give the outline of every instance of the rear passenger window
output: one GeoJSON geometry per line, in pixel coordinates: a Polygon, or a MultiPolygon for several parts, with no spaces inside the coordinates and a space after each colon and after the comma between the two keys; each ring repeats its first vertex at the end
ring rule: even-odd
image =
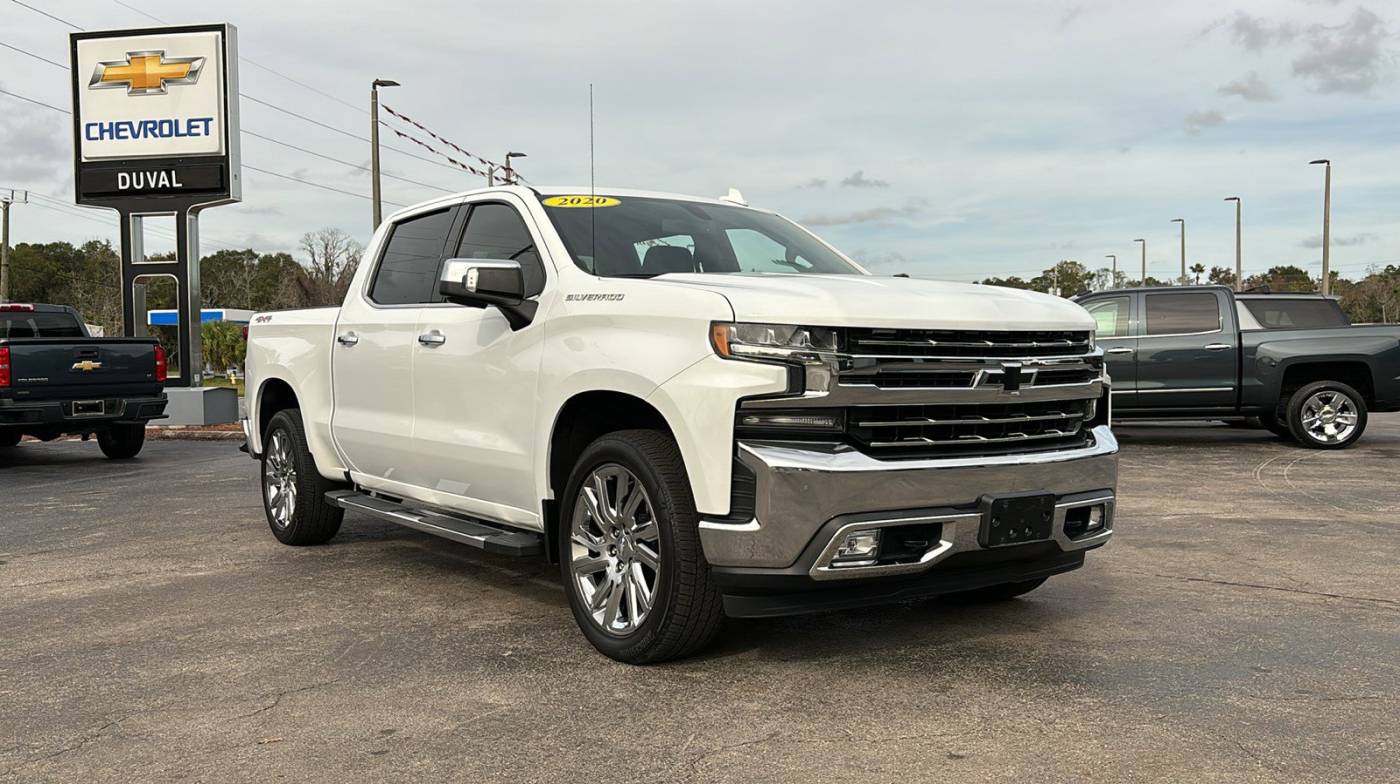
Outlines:
{"type": "Polygon", "coordinates": [[[393,227],[378,267],[370,296],[375,303],[387,305],[428,303],[436,301],[438,271],[451,227],[453,214],[451,208],[413,217],[400,222],[393,227]]]}
{"type": "Polygon", "coordinates": [[[1145,295],[1146,335],[1191,334],[1213,332],[1221,329],[1221,320],[1218,300],[1215,294],[1206,292],[1190,293],[1162,293],[1145,295]]]}
{"type": "Polygon", "coordinates": [[[1096,324],[1096,337],[1101,338],[1127,337],[1129,329],[1129,301],[1127,297],[1114,297],[1090,303],[1086,309],[1094,317],[1096,324]]]}
{"type": "Polygon", "coordinates": [[[538,294],[543,290],[544,276],[543,265],[530,233],[516,210],[507,204],[487,203],[473,206],[455,258],[471,259],[514,260],[521,264],[527,297],[538,294]]]}

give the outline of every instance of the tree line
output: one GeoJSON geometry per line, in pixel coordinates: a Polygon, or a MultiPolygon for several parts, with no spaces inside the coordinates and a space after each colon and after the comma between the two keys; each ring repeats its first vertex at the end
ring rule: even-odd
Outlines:
{"type": "MultiPolygon", "coordinates": [[[[1109,268],[1091,269],[1078,261],[1065,260],[1028,279],[1017,276],[985,278],[980,283],[1049,293],[1056,290],[1065,297],[1088,291],[1141,286],[1165,286],[1177,283],[1206,283],[1233,286],[1235,282],[1234,270],[1215,265],[1208,270],[1200,263],[1188,268],[1192,274],[1183,280],[1169,281],[1148,276],[1146,281],[1130,278],[1120,270],[1115,277],[1109,268]]],[[[1331,272],[1330,291],[1337,298],[1352,323],[1392,322],[1400,320],[1400,265],[1389,264],[1383,267],[1376,265],[1370,268],[1365,276],[1357,280],[1346,279],[1335,271],[1331,272]]],[[[1292,265],[1279,265],[1259,274],[1245,277],[1244,289],[1265,288],[1274,292],[1318,293],[1321,279],[1312,277],[1306,270],[1292,265]]]]}

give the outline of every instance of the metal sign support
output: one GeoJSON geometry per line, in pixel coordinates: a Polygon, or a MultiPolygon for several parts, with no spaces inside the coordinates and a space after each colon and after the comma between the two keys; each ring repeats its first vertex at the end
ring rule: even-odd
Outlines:
{"type": "Polygon", "coordinates": [[[154,275],[167,276],[175,281],[178,318],[177,353],[174,359],[180,370],[179,376],[170,376],[167,387],[201,387],[203,382],[202,327],[202,305],[198,240],[198,215],[200,207],[183,207],[176,211],[176,259],[164,261],[148,261],[144,254],[143,218],[152,213],[136,213],[120,209],[122,314],[124,335],[128,337],[142,336],[148,333],[145,320],[145,287],[137,281],[142,277],[154,275]]]}

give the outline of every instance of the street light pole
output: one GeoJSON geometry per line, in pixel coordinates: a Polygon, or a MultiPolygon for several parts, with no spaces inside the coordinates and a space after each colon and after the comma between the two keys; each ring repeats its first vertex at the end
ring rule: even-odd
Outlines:
{"type": "Polygon", "coordinates": [[[1227,202],[1234,202],[1236,208],[1235,213],[1235,283],[1234,288],[1236,292],[1243,291],[1241,239],[1241,223],[1242,201],[1239,197],[1233,196],[1223,199],[1227,202]]]}
{"type": "Polygon", "coordinates": [[[1325,166],[1324,207],[1322,245],[1322,274],[1321,293],[1325,296],[1330,293],[1330,216],[1331,162],[1327,159],[1310,160],[1310,165],[1321,164],[1325,166]]]}
{"type": "Polygon", "coordinates": [[[1180,257],[1181,271],[1178,283],[1184,283],[1186,279],[1186,263],[1185,222],[1183,218],[1178,218],[1171,221],[1180,224],[1180,257]]]}
{"type": "Polygon", "coordinates": [[[1109,288],[1113,289],[1117,287],[1117,256],[1114,254],[1108,254],[1104,257],[1112,259],[1111,275],[1109,288]]]}
{"type": "Polygon", "coordinates": [[[379,106],[378,91],[379,87],[396,87],[400,84],[392,80],[376,79],[372,81],[371,96],[371,164],[372,186],[372,209],[373,227],[376,231],[382,220],[380,169],[380,156],[378,106],[379,106]]]}
{"type": "Polygon", "coordinates": [[[511,165],[512,158],[519,158],[528,157],[527,154],[518,152],[508,152],[505,156],[505,161],[503,169],[504,173],[504,184],[515,184],[515,175],[511,165]]]}
{"type": "Polygon", "coordinates": [[[1146,246],[1145,239],[1140,238],[1133,241],[1136,242],[1141,243],[1141,270],[1142,268],[1140,284],[1145,287],[1147,284],[1147,276],[1146,271],[1147,267],[1146,252],[1146,246]]]}

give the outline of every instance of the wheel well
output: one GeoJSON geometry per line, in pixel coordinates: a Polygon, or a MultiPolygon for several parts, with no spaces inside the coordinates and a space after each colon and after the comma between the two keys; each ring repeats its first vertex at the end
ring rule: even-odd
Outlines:
{"type": "Polygon", "coordinates": [[[607,391],[593,391],[578,394],[567,401],[556,418],[549,445],[548,479],[556,500],[545,500],[542,505],[547,554],[552,562],[558,559],[555,544],[558,514],[564,490],[577,459],[588,445],[604,434],[627,429],[656,429],[670,434],[671,430],[663,415],[645,400],[626,393],[607,391]]]}
{"type": "Polygon", "coordinates": [[[265,433],[272,417],[282,410],[293,408],[299,408],[299,403],[294,391],[285,381],[273,378],[263,384],[259,398],[258,413],[258,435],[265,433]]]}
{"type": "Polygon", "coordinates": [[[1317,362],[1290,366],[1286,370],[1281,385],[1281,402],[1285,402],[1297,390],[1310,383],[1318,381],[1335,381],[1347,384],[1358,391],[1369,406],[1374,404],[1374,386],[1370,369],[1364,362],[1317,362]]]}

